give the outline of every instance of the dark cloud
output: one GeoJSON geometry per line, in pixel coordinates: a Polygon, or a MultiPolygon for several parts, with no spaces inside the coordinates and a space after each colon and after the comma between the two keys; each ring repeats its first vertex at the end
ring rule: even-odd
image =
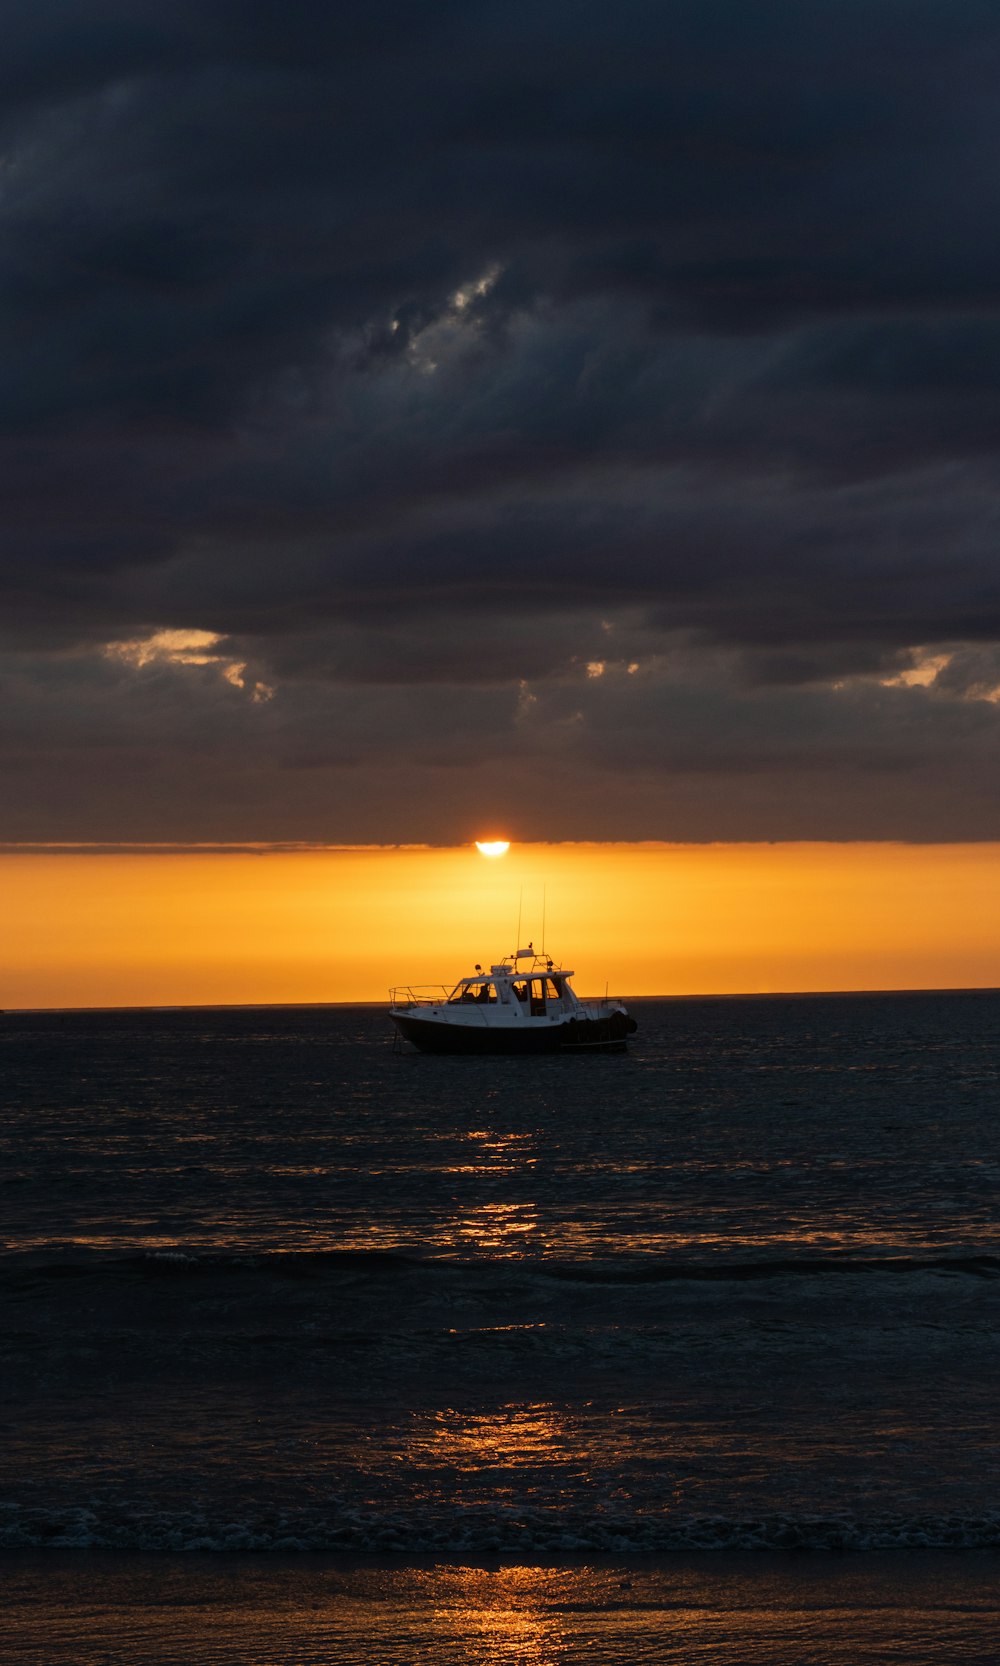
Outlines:
{"type": "Polygon", "coordinates": [[[0,572],[6,837],[448,838],[462,832],[468,802],[537,836],[986,836],[995,833],[1000,623],[996,453],[1000,437],[999,20],[989,4],[911,0],[823,7],[760,0],[585,4],[153,4],[145,0],[16,1],[7,8],[0,89],[0,480],[5,506],[0,572]],[[212,633],[205,659],[109,649],[166,630],[212,633]]]}

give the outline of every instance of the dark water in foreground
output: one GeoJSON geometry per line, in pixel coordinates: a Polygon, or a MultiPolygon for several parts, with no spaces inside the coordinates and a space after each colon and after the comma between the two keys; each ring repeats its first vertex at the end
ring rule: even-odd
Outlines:
{"type": "Polygon", "coordinates": [[[50,1666],[54,1660],[82,1666],[349,1666],[609,1666],[861,1666],[996,1666],[996,1561],[989,1551],[955,1557],[890,1553],[868,1558],[796,1557],[772,1554],[672,1557],[653,1564],[390,1567],[350,1566],[317,1557],[230,1558],[73,1556],[65,1553],[8,1560],[0,1618],[0,1657],[8,1666],[50,1666]]]}
{"type": "MultiPolygon", "coordinates": [[[[384,1015],[363,1008],[0,1016],[0,1425],[0,1547],[35,1554],[6,1564],[25,1612],[76,1551],[269,1552],[251,1579],[309,1551],[375,1558],[395,1569],[395,1623],[418,1628],[377,1659],[568,1660],[558,1640],[529,1650],[531,1618],[556,1599],[559,1613],[628,1615],[629,1646],[587,1658],[674,1658],[640,1651],[653,1614],[713,1606],[704,1588],[676,1587],[682,1557],[770,1551],[905,1550],[964,1552],[962,1614],[980,1614],[1000,1543],[1000,1283],[1000,995],[970,994],[636,1002],[641,1028],[627,1057],[484,1060],[394,1055],[384,1015]],[[431,1615],[479,1614],[460,1651],[444,1619],[432,1637],[431,1615]],[[514,1610],[527,1642],[510,1653],[514,1610]],[[488,1631],[500,1603],[509,1631],[488,1631]]],[[[341,1621],[388,1600],[371,1572],[290,1575],[305,1612],[324,1611],[335,1578],[341,1621]]],[[[224,1557],[185,1559],[182,1588],[217,1604],[224,1557]]],[[[109,1607],[123,1624],[141,1559],[119,1567],[109,1607]]],[[[327,1651],[231,1658],[349,1659],[327,1651]]],[[[777,1640],[769,1659],[813,1658],[777,1640]]],[[[976,1618],[962,1647],[974,1659],[976,1618]]]]}

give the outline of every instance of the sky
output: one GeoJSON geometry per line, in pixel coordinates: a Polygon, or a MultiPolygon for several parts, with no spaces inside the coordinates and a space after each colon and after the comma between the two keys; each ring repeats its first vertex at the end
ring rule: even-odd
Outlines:
{"type": "Polygon", "coordinates": [[[448,985],[512,951],[519,936],[575,972],[580,994],[633,996],[997,986],[1000,892],[995,882],[1000,846],[982,842],[951,846],[880,843],[637,844],[585,843],[520,845],[493,862],[467,847],[199,850],[0,855],[0,891],[5,895],[0,1007],[137,1006],[386,1001],[389,987],[448,985]]]}
{"type": "MultiPolygon", "coordinates": [[[[137,851],[405,847],[457,852],[490,832],[533,847],[604,846],[611,892],[629,848],[780,846],[794,892],[798,846],[849,846],[862,893],[885,873],[879,850],[921,846],[968,884],[1000,831],[1000,212],[1000,13],[984,0],[572,0],[285,0],[7,0],[0,71],[0,817],[3,874],[42,910],[75,873],[83,916],[94,888],[130,895],[137,851]],[[118,849],[124,866],[86,867],[67,853],[118,849]]],[[[963,890],[961,908],[938,913],[938,982],[983,982],[978,948],[956,966],[953,921],[983,893],[963,890]]],[[[172,895],[176,876],[161,865],[146,885],[172,895]]]]}
{"type": "Polygon", "coordinates": [[[989,840],[1000,806],[1000,592],[997,447],[1000,436],[1000,16],[974,0],[619,0],[619,4],[286,0],[7,0],[0,80],[0,460],[4,505],[0,589],[0,841],[299,840],[457,845],[493,827],[530,841],[989,840]]]}

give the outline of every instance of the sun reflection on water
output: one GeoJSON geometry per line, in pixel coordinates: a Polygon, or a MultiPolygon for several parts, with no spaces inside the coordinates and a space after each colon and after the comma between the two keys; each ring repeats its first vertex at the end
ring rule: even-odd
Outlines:
{"type": "Polygon", "coordinates": [[[533,1203],[489,1201],[481,1205],[457,1224],[456,1230],[459,1241],[498,1256],[519,1254],[523,1251],[525,1238],[539,1229],[538,1212],[533,1203]]]}
{"type": "Polygon", "coordinates": [[[572,1460],[578,1466],[586,1461],[586,1447],[571,1440],[565,1420],[556,1407],[549,1402],[506,1405],[494,1410],[469,1414],[453,1408],[445,1408],[435,1413],[429,1434],[434,1456],[456,1470],[472,1474],[486,1467],[522,1468],[527,1466],[572,1460]]]}
{"type": "Polygon", "coordinates": [[[554,1666],[557,1661],[565,1660],[566,1637],[561,1612],[550,1602],[551,1571],[542,1568],[516,1566],[493,1569],[459,1567],[450,1571],[447,1605],[434,1611],[434,1630],[460,1637],[470,1662],[494,1663],[517,1662],[519,1666],[554,1666]]]}

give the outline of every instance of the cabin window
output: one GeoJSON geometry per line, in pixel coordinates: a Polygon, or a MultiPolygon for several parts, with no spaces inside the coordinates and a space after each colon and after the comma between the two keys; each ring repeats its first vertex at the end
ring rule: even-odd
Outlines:
{"type": "Polygon", "coordinates": [[[548,1000],[557,1000],[561,998],[561,980],[551,978],[541,979],[543,987],[543,992],[548,1000]]]}
{"type": "Polygon", "coordinates": [[[529,986],[527,980],[517,980],[512,982],[511,987],[515,997],[520,1003],[526,1003],[528,999],[529,986]]]}
{"type": "Polygon", "coordinates": [[[545,990],[547,980],[543,978],[536,978],[531,980],[531,1015],[536,1016],[544,1016],[546,1011],[545,990]]]}
{"type": "Polygon", "coordinates": [[[483,1004],[496,1003],[497,995],[495,984],[489,982],[483,982],[459,986],[449,998],[449,1004],[483,1004]]]}

